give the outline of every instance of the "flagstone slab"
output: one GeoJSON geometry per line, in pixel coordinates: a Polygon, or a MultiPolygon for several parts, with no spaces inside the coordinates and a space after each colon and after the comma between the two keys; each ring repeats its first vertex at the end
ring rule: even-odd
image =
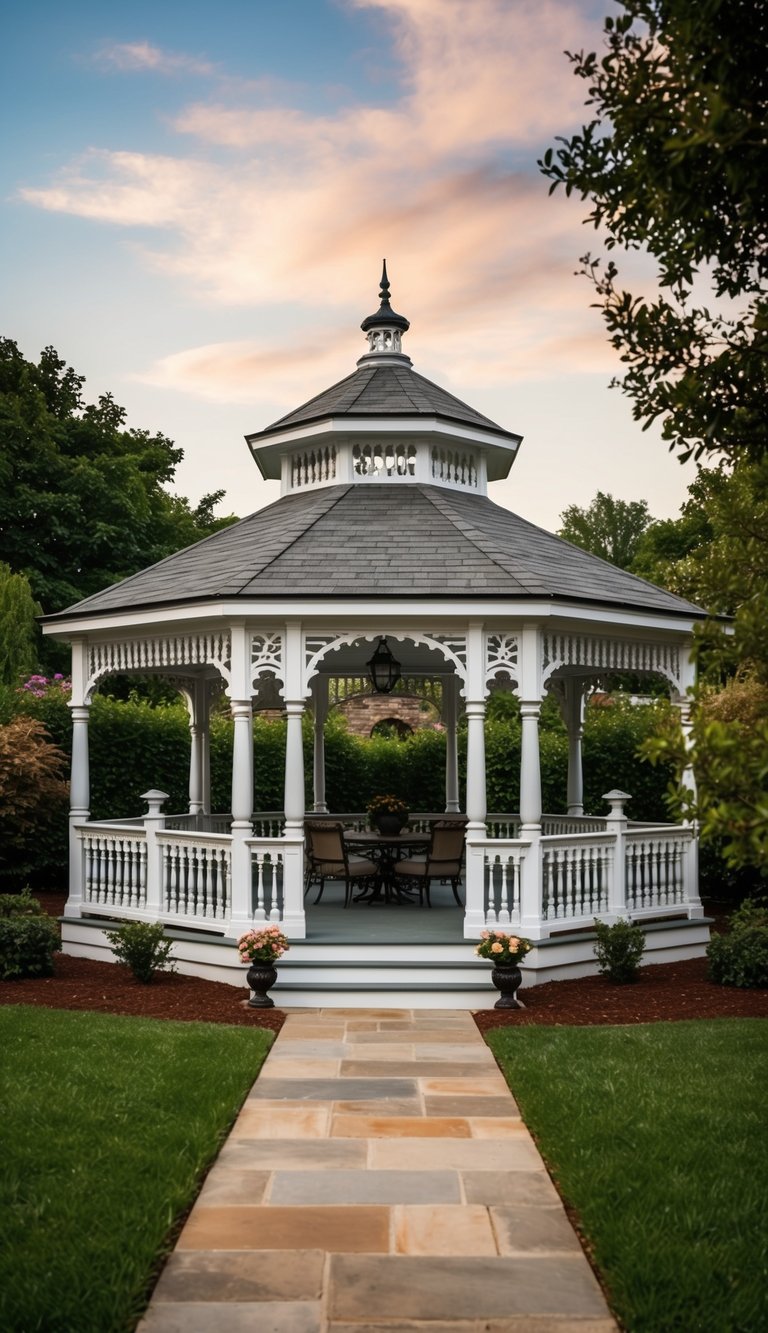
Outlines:
{"type": "Polygon", "coordinates": [[[420,1119],[414,1116],[361,1116],[335,1115],[332,1122],[331,1133],[334,1137],[388,1138],[393,1137],[440,1137],[471,1138],[471,1128],[467,1119],[426,1117],[420,1119]]]}
{"type": "Polygon", "coordinates": [[[326,1259],[325,1250],[313,1249],[293,1252],[289,1263],[277,1262],[273,1251],[220,1251],[212,1253],[176,1252],[171,1255],[156,1286],[153,1299],[163,1302],[280,1301],[317,1301],[322,1297],[324,1267],[326,1259]]]}
{"type": "Polygon", "coordinates": [[[328,1105],[308,1107],[287,1107],[282,1103],[262,1107],[247,1102],[241,1110],[229,1136],[229,1143],[245,1138],[251,1139],[262,1138],[270,1139],[291,1138],[314,1138],[326,1136],[330,1128],[331,1114],[328,1105]]]}
{"type": "Polygon", "coordinates": [[[445,1169],[460,1170],[511,1170],[540,1169],[541,1159],[528,1136],[518,1140],[428,1139],[404,1138],[370,1141],[368,1162],[371,1169],[389,1169],[419,1171],[445,1169]]]}
{"type": "Polygon", "coordinates": [[[376,1100],[414,1097],[418,1095],[418,1087],[415,1080],[395,1077],[365,1078],[346,1077],[337,1079],[283,1079],[272,1078],[267,1081],[259,1077],[251,1095],[251,1100],[298,1100],[325,1101],[376,1100]]]}
{"type": "Polygon", "coordinates": [[[153,1302],[137,1329],[137,1333],[229,1333],[299,1333],[321,1333],[324,1326],[321,1304],[312,1302],[212,1303],[157,1304],[153,1302]]]}
{"type": "MultiPolygon", "coordinates": [[[[427,1203],[461,1204],[462,1200],[459,1177],[455,1172],[435,1170],[367,1170],[353,1171],[338,1170],[330,1171],[277,1172],[271,1185],[270,1205],[304,1205],[427,1203]]],[[[354,1248],[364,1249],[362,1245],[354,1248]]]]}
{"type": "Polygon", "coordinates": [[[446,1064],[451,1072],[451,1080],[454,1084],[461,1079],[474,1080],[479,1076],[487,1080],[489,1076],[484,1068],[480,1071],[476,1062],[442,1061],[415,1058],[411,1061],[391,1061],[391,1074],[387,1073],[389,1062],[380,1059],[370,1060],[345,1060],[341,1062],[341,1076],[352,1078],[410,1077],[415,1076],[422,1080],[436,1079],[441,1075],[446,1076],[446,1064]]]}
{"type": "Polygon", "coordinates": [[[520,1118],[520,1113],[514,1100],[509,1093],[494,1096],[472,1095],[450,1095],[428,1096],[424,1098],[424,1115],[472,1117],[495,1117],[520,1118]]]}
{"type": "Polygon", "coordinates": [[[561,1252],[582,1254],[581,1247],[563,1208],[540,1208],[518,1204],[514,1206],[496,1206],[489,1208],[497,1238],[499,1251],[503,1255],[537,1252],[561,1252]]]}
{"type": "Polygon", "coordinates": [[[418,1118],[424,1116],[423,1107],[421,1099],[415,1096],[410,1099],[390,1099],[350,1101],[341,1100],[333,1103],[331,1109],[334,1116],[341,1114],[347,1116],[390,1115],[400,1117],[418,1118]]]}
{"type": "Polygon", "coordinates": [[[542,1163],[538,1169],[485,1171],[463,1171],[461,1175],[466,1203],[477,1203],[489,1205],[509,1205],[562,1207],[559,1196],[542,1163]]]}
{"type": "Polygon", "coordinates": [[[321,1237],[324,1250],[331,1252],[387,1253],[389,1249],[389,1209],[385,1207],[368,1207],[320,1206],[252,1208],[231,1206],[203,1207],[198,1206],[193,1209],[177,1243],[177,1250],[304,1250],[316,1247],[321,1237]]]}
{"type": "Polygon", "coordinates": [[[425,1075],[419,1075],[418,1089],[424,1096],[435,1097],[444,1095],[481,1096],[508,1096],[507,1084],[499,1071],[492,1073],[483,1071],[480,1075],[476,1069],[469,1071],[469,1075],[464,1077],[429,1077],[425,1075]]]}
{"type": "Polygon", "coordinates": [[[612,1318],[599,1319],[572,1317],[561,1318],[545,1316],[530,1317],[523,1315],[517,1316],[483,1319],[395,1320],[384,1323],[348,1321],[339,1324],[334,1320],[327,1325],[327,1333],[616,1333],[617,1327],[612,1318]]]}
{"type": "Polygon", "coordinates": [[[197,1199],[203,1205],[257,1205],[263,1203],[267,1187],[271,1179],[271,1171],[256,1171],[247,1166],[229,1170],[225,1165],[219,1165],[217,1170],[210,1173],[197,1199]]]}
{"type": "Polygon", "coordinates": [[[333,1078],[339,1076],[344,1066],[344,1060],[337,1058],[323,1058],[311,1059],[291,1054],[282,1054],[275,1062],[266,1061],[260,1075],[260,1081],[264,1086],[276,1080],[294,1079],[333,1078]]]}
{"type": "Polygon", "coordinates": [[[366,1319],[375,1308],[377,1320],[409,1318],[434,1321],[443,1318],[508,1318],[513,1315],[604,1318],[605,1306],[601,1291],[583,1255],[576,1258],[473,1256],[468,1258],[433,1256],[344,1254],[331,1256],[328,1309],[330,1320],[366,1319]]]}
{"type": "Polygon", "coordinates": [[[293,1171],[316,1170],[333,1171],[341,1169],[365,1169],[367,1162],[367,1142],[363,1139],[345,1139],[325,1137],[319,1138],[239,1140],[231,1146],[235,1150],[222,1161],[222,1169],[231,1175],[243,1169],[245,1163],[261,1171],[289,1170],[293,1171]]]}
{"type": "Polygon", "coordinates": [[[401,1206],[393,1208],[394,1250],[399,1254],[422,1255],[497,1255],[498,1249],[488,1210],[480,1206],[401,1206]]]}

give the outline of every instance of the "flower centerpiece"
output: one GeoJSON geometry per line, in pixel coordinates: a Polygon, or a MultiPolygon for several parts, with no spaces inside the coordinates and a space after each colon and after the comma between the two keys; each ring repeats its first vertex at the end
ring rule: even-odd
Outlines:
{"type": "Polygon", "coordinates": [[[399,834],[402,829],[408,821],[409,813],[407,805],[399,798],[393,795],[381,795],[373,798],[367,808],[370,824],[384,835],[399,834]]]}
{"type": "Polygon", "coordinates": [[[275,924],[259,929],[251,929],[239,938],[237,944],[241,963],[251,963],[246,977],[252,994],[248,1002],[250,1007],[274,1007],[274,1002],[267,993],[277,980],[277,971],[274,964],[290,947],[287,938],[275,924]]]}
{"type": "Polygon", "coordinates": [[[475,947],[475,955],[493,962],[491,981],[500,993],[500,997],[494,1008],[520,1008],[524,1007],[515,997],[522,980],[519,964],[532,948],[531,942],[524,938],[497,931],[482,931],[480,942],[475,947]]]}

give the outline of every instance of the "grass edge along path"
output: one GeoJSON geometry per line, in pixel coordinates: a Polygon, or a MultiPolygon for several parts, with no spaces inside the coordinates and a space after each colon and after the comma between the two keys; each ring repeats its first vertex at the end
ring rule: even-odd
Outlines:
{"type": "Polygon", "coordinates": [[[761,1019],[721,1019],[613,1027],[501,1027],[485,1034],[603,1282],[614,1313],[629,1333],[664,1333],[668,1330],[695,1330],[699,1333],[751,1333],[768,1327],[768,1250],[765,1106],[768,1083],[768,1025],[761,1019]]]}
{"type": "Polygon", "coordinates": [[[147,1302],[158,1264],[171,1247],[178,1220],[185,1214],[259,1070],[274,1037],[262,1029],[120,1017],[89,1012],[52,1011],[29,1006],[0,1008],[0,1112],[3,1128],[3,1168],[0,1174],[0,1327],[8,1333],[123,1333],[133,1329],[147,1302]]]}

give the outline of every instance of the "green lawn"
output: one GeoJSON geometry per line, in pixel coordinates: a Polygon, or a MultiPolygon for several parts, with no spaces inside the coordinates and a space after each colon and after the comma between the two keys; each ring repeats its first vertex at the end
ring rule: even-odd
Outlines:
{"type": "Polygon", "coordinates": [[[702,1333],[757,1333],[768,1328],[768,1196],[766,1103],[768,1090],[768,1023],[738,1019],[610,1027],[559,1028],[499,1028],[487,1037],[566,1202],[575,1209],[617,1316],[631,1333],[663,1333],[667,1330],[702,1333]]]}
{"type": "Polygon", "coordinates": [[[3,1145],[0,1179],[0,1327],[4,1333],[118,1333],[132,1329],[142,1311],[158,1258],[167,1252],[175,1226],[194,1198],[203,1173],[215,1155],[266,1055],[273,1036],[263,1030],[207,1024],[164,1022],[9,1005],[0,1009],[0,1111],[3,1145]]]}

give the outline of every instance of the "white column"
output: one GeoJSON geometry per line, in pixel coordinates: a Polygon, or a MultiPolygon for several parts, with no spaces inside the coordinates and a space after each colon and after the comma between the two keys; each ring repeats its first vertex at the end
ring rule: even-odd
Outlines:
{"type": "Polygon", "coordinates": [[[447,813],[460,812],[458,761],[458,742],[457,725],[458,703],[458,681],[455,675],[442,677],[443,710],[442,715],[446,731],[445,795],[445,809],[447,813]]]}
{"type": "Polygon", "coordinates": [[[465,688],[467,728],[466,833],[465,879],[466,883],[464,937],[477,936],[485,924],[486,911],[485,864],[486,815],[487,811],[484,731],[486,686],[485,676],[486,660],[483,623],[473,622],[468,626],[467,641],[467,678],[465,688]]]}
{"type": "Polygon", "coordinates": [[[327,813],[325,778],[325,733],[324,728],[329,708],[328,676],[316,676],[313,683],[314,723],[313,780],[313,810],[317,813],[327,813]]]}
{"type": "Polygon", "coordinates": [[[584,703],[583,682],[578,678],[568,677],[563,681],[564,691],[562,709],[568,737],[567,811],[569,815],[583,815],[583,776],[582,743],[584,720],[584,703]]]}
{"type": "Polygon", "coordinates": [[[232,901],[231,920],[233,929],[238,935],[250,921],[252,912],[251,891],[251,854],[246,842],[252,831],[253,783],[253,749],[252,704],[250,698],[230,701],[234,726],[231,799],[232,821],[231,827],[232,843],[232,901]]]}
{"type": "Polygon", "coordinates": [[[211,811],[211,757],[210,734],[210,709],[212,701],[207,682],[204,682],[201,689],[202,699],[202,707],[200,717],[200,753],[202,813],[210,815],[211,811]]]}
{"type": "Polygon", "coordinates": [[[288,700],[285,705],[287,717],[285,770],[285,791],[284,800],[286,833],[298,833],[303,831],[305,811],[304,770],[302,723],[304,708],[303,700],[288,700]]]}
{"type": "Polygon", "coordinates": [[[188,704],[190,736],[189,801],[189,813],[195,815],[201,814],[204,808],[203,785],[203,716],[206,711],[205,682],[195,681],[186,695],[188,704]]]}
{"type": "Polygon", "coordinates": [[[521,824],[523,831],[532,826],[541,827],[542,803],[539,736],[538,728],[541,705],[539,701],[523,701],[521,703],[521,721],[522,727],[520,789],[520,808],[521,824]]]}
{"type": "Polygon", "coordinates": [[[305,810],[302,718],[307,692],[304,637],[300,621],[287,621],[284,642],[284,678],[283,695],[287,716],[284,808],[285,820],[283,839],[283,924],[286,934],[292,938],[303,938],[306,934],[306,922],[303,894],[304,856],[304,818],[305,810]]]}
{"type": "Polygon", "coordinates": [[[76,824],[88,822],[90,797],[89,762],[89,704],[77,705],[70,704],[72,723],[72,745],[70,789],[69,836],[69,895],[65,910],[68,916],[81,916],[84,884],[84,864],[82,844],[76,833],[76,824]]]}

